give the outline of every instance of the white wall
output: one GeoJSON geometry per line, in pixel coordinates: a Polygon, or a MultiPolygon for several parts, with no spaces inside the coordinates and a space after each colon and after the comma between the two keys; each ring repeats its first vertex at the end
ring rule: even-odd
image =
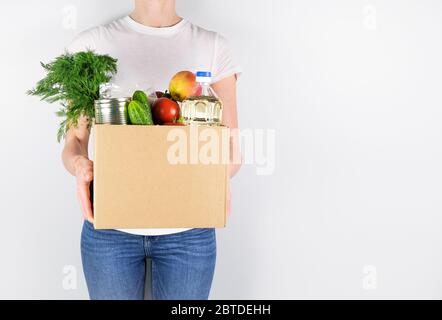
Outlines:
{"type": "MultiPolygon", "coordinates": [[[[239,115],[242,128],[276,129],[276,165],[274,175],[258,176],[254,166],[246,166],[233,181],[234,211],[228,228],[218,232],[219,255],[212,298],[282,298],[442,298],[442,129],[441,87],[442,71],[442,2],[438,0],[276,0],[178,0],[179,13],[198,24],[219,31],[231,39],[245,71],[239,82],[239,115]]],[[[87,298],[87,293],[82,276],[79,246],[81,215],[76,201],[74,179],[65,172],[60,161],[61,145],[57,144],[55,135],[59,120],[52,114],[57,109],[24,94],[43,74],[38,62],[52,60],[78,31],[125,14],[131,7],[131,1],[88,0],[17,0],[0,2],[2,43],[0,64],[1,118],[0,130],[2,178],[0,182],[2,225],[0,236],[0,298],[87,298]],[[63,267],[71,265],[79,272],[77,290],[63,289],[63,267]],[[76,30],[70,29],[72,9],[76,11],[76,30]]]]}

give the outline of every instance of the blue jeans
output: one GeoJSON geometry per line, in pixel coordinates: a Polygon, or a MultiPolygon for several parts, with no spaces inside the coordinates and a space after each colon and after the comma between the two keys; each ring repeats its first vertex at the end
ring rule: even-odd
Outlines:
{"type": "Polygon", "coordinates": [[[144,296],[146,265],[146,258],[152,258],[152,298],[162,300],[176,300],[181,299],[204,300],[208,298],[213,277],[216,257],[216,242],[214,229],[194,229],[174,234],[154,236],[144,236],[130,234],[115,230],[95,230],[92,224],[86,221],[83,226],[81,241],[81,249],[83,268],[89,293],[91,299],[143,300],[144,296]]]}

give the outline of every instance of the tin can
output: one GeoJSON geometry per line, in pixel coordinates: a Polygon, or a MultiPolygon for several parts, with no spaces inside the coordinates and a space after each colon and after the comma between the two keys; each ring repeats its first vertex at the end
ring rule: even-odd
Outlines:
{"type": "Polygon", "coordinates": [[[127,106],[131,99],[129,98],[113,98],[111,99],[101,99],[95,101],[95,124],[127,125],[129,122],[127,106]]]}

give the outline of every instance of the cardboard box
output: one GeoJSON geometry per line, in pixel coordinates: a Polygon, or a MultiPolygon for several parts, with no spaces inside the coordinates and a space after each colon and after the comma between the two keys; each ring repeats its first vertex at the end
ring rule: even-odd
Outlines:
{"type": "Polygon", "coordinates": [[[229,129],[225,127],[187,126],[141,126],[95,125],[94,182],[94,192],[93,203],[96,229],[147,228],[198,228],[213,227],[218,228],[226,226],[226,196],[228,185],[229,129]]]}

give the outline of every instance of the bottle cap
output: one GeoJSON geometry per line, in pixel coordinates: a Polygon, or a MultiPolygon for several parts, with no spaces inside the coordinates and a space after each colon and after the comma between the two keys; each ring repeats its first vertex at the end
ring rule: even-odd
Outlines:
{"type": "Polygon", "coordinates": [[[211,72],[205,71],[197,71],[196,74],[197,77],[211,77],[211,72]]]}
{"type": "Polygon", "coordinates": [[[196,74],[196,81],[199,82],[203,82],[208,83],[206,82],[211,82],[211,72],[205,71],[197,71],[196,74]]]}

